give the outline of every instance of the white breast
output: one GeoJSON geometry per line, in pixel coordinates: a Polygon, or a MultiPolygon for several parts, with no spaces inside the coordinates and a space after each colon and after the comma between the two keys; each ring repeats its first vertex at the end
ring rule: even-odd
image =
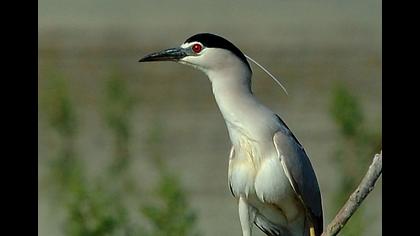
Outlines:
{"type": "Polygon", "coordinates": [[[259,168],[259,160],[254,158],[258,152],[255,145],[253,145],[251,141],[245,138],[243,138],[234,146],[235,154],[229,163],[229,183],[233,192],[234,196],[247,196],[247,197],[251,194],[255,193],[254,183],[256,174],[259,168]]]}
{"type": "Polygon", "coordinates": [[[259,199],[263,202],[274,203],[278,204],[286,197],[290,196],[292,189],[290,183],[285,174],[282,166],[281,161],[277,156],[272,156],[274,157],[267,158],[263,161],[256,175],[254,184],[256,193],[259,199]]]}
{"type": "Polygon", "coordinates": [[[254,195],[262,202],[277,203],[279,202],[292,191],[290,184],[284,172],[280,161],[274,148],[266,145],[261,145],[257,142],[242,137],[238,145],[234,146],[235,150],[235,154],[229,164],[229,182],[232,190],[235,196],[245,196],[254,195]]]}

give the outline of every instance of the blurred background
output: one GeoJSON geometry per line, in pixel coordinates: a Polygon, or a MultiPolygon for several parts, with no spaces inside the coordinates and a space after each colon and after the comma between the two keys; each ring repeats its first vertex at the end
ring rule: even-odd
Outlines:
{"type": "MultiPolygon", "coordinates": [[[[289,97],[266,75],[254,67],[253,89],[256,96],[282,117],[304,146],[311,159],[319,180],[324,204],[325,223],[329,222],[359,182],[374,154],[381,150],[382,100],[381,1],[373,0],[280,1],[166,0],[117,0],[39,0],[38,8],[39,62],[38,163],[39,235],[47,236],[76,235],[241,235],[237,206],[227,184],[228,155],[230,146],[226,128],[212,95],[210,84],[204,74],[191,68],[173,63],[141,64],[137,62],[144,54],[179,45],[188,37],[199,32],[211,32],[227,37],[243,51],[268,68],[288,89],[289,97]]],[[[382,180],[379,180],[376,187],[344,229],[340,235],[381,235],[382,180]]],[[[262,234],[254,228],[257,236],[262,234]]]]}

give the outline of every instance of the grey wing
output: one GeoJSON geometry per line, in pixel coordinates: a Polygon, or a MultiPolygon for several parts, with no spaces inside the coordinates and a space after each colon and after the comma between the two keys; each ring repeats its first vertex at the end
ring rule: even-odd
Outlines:
{"type": "Polygon", "coordinates": [[[314,226],[316,235],[321,235],[323,228],[323,216],[321,196],[316,176],[309,159],[302,146],[283,121],[278,117],[280,121],[281,125],[280,129],[274,134],[273,141],[283,165],[284,170],[294,190],[309,214],[309,219],[314,226]]]}
{"type": "Polygon", "coordinates": [[[267,235],[270,236],[286,236],[286,233],[281,231],[280,227],[277,225],[273,224],[269,221],[263,216],[259,215],[258,214],[255,218],[255,220],[254,224],[263,232],[267,235]]]}
{"type": "MultiPolygon", "coordinates": [[[[270,236],[288,236],[292,235],[288,229],[278,225],[272,223],[263,216],[264,215],[257,214],[255,218],[255,220],[254,224],[263,232],[267,235],[270,236]]],[[[304,234],[307,235],[309,234],[304,234]]]]}

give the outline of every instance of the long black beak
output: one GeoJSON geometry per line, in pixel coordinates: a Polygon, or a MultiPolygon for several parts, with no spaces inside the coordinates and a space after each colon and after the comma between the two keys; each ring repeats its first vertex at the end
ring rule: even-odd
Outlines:
{"type": "Polygon", "coordinates": [[[177,61],[186,56],[187,56],[185,49],[181,48],[171,48],[162,51],[153,53],[146,56],[140,59],[139,62],[162,61],[177,61]]]}

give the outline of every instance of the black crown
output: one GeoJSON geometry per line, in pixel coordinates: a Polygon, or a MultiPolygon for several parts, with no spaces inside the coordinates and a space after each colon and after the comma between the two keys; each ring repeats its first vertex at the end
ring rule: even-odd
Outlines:
{"type": "Polygon", "coordinates": [[[186,43],[195,42],[199,42],[203,44],[205,47],[210,48],[219,48],[228,50],[231,52],[243,61],[248,67],[251,70],[250,66],[244,54],[233,44],[231,42],[220,36],[208,33],[201,33],[194,35],[189,38],[184,42],[186,43]]]}

